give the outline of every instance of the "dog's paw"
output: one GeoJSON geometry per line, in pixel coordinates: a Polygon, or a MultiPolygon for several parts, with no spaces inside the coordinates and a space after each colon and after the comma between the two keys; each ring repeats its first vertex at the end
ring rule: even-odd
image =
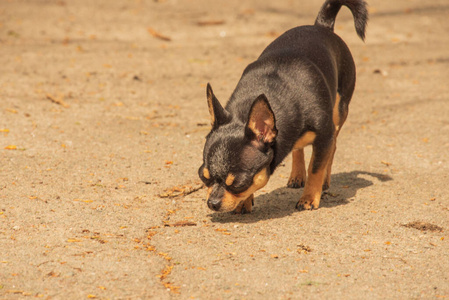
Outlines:
{"type": "Polygon", "coordinates": [[[306,203],[302,203],[298,202],[296,205],[296,209],[300,211],[309,210],[313,210],[318,208],[311,204],[306,203]]]}
{"type": "Polygon", "coordinates": [[[309,210],[313,210],[318,209],[320,202],[321,197],[305,196],[303,195],[300,199],[296,205],[296,209],[300,210],[298,211],[309,210]]]}
{"type": "Polygon", "coordinates": [[[290,178],[287,184],[287,187],[290,188],[294,188],[296,189],[304,187],[305,183],[306,182],[302,179],[298,178],[290,178]]]}

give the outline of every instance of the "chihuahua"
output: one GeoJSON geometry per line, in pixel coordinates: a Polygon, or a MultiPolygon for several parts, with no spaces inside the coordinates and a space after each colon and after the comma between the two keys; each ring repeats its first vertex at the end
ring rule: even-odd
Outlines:
{"type": "Polygon", "coordinates": [[[367,6],[365,0],[327,0],[321,8],[313,26],[302,26],[291,29],[272,42],[262,53],[258,59],[246,68],[227,104],[224,108],[216,98],[210,85],[207,85],[207,102],[211,119],[212,128],[206,139],[203,155],[203,163],[198,172],[201,179],[208,188],[207,195],[207,204],[210,209],[221,212],[250,213],[254,204],[254,192],[265,186],[276,168],[291,151],[292,154],[292,170],[287,186],[293,188],[305,187],[303,193],[296,205],[299,210],[318,209],[320,202],[322,191],[329,188],[332,163],[336,148],[336,139],[348,115],[348,106],[354,91],[356,76],[355,64],[346,43],[334,33],[334,25],[337,14],[342,6],[348,7],[352,13],[357,34],[363,41],[368,17],[367,6]],[[308,145],[312,145],[312,156],[306,173],[303,148],[308,145]]]}

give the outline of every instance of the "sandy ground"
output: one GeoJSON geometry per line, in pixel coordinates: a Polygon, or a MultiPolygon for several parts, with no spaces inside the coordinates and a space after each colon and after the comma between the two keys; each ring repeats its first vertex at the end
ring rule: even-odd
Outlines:
{"type": "Polygon", "coordinates": [[[210,81],[219,100],[227,100],[246,65],[255,59],[269,42],[290,27],[313,23],[322,0],[175,1],[43,0],[27,1],[1,0],[0,11],[0,299],[150,299],[424,299],[449,298],[449,164],[449,4],[446,0],[424,1],[415,0],[371,1],[366,44],[357,38],[349,11],[343,8],[336,22],[336,32],[346,41],[353,54],[358,70],[358,81],[348,120],[339,137],[330,190],[317,211],[297,212],[294,207],[302,192],[285,188],[290,170],[290,158],[276,171],[268,185],[256,196],[254,212],[249,215],[217,214],[207,209],[204,189],[198,189],[197,169],[201,163],[204,138],[210,128],[204,85],[210,81]]]}

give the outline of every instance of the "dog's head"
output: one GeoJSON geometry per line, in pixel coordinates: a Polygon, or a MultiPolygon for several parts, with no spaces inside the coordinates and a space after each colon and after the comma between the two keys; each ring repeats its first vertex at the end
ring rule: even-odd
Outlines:
{"type": "Polygon", "coordinates": [[[246,200],[257,190],[265,186],[270,176],[270,164],[273,158],[273,146],[277,132],[274,115],[266,97],[262,94],[253,101],[246,123],[233,117],[230,113],[223,108],[213,93],[212,88],[208,84],[207,89],[207,100],[211,118],[212,128],[206,139],[203,155],[203,163],[198,172],[201,179],[208,187],[207,198],[207,205],[213,210],[222,212],[233,211],[241,202],[246,200]]]}

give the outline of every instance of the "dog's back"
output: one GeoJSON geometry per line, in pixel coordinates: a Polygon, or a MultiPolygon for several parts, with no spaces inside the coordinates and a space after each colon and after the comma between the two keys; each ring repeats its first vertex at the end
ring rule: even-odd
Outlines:
{"type": "Polygon", "coordinates": [[[332,114],[332,110],[338,93],[342,100],[341,105],[343,110],[347,110],[354,89],[356,72],[352,56],[345,42],[333,32],[336,15],[343,4],[353,13],[356,30],[360,38],[364,40],[367,17],[366,2],[358,0],[327,0],[323,5],[313,26],[300,26],[289,30],[268,45],[256,61],[249,65],[244,71],[238,84],[226,106],[226,110],[237,116],[245,124],[253,100],[260,94],[266,95],[275,114],[277,127],[289,126],[290,130],[280,130],[277,139],[279,146],[272,164],[272,170],[286,157],[295,142],[304,131],[316,126],[325,126],[325,122],[318,120],[332,114]]]}

